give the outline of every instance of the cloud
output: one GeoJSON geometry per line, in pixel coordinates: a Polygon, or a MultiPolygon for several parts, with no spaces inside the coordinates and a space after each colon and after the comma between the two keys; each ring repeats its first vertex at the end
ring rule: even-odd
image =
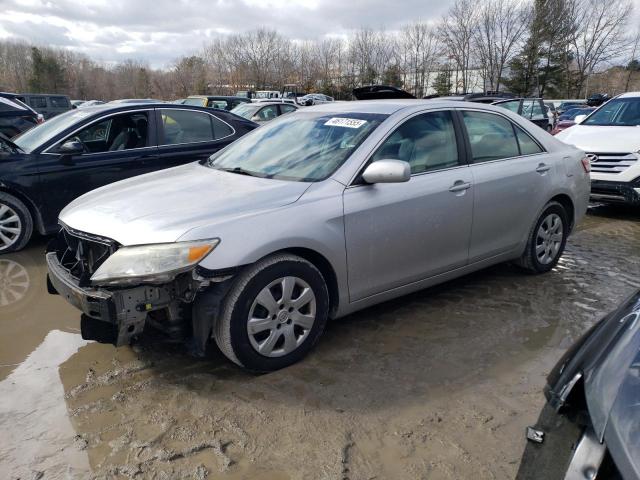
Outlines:
{"type": "MultiPolygon", "coordinates": [[[[19,38],[36,43],[67,47],[106,62],[115,62],[128,58],[146,61],[156,68],[168,65],[179,56],[194,53],[216,35],[241,32],[261,27],[271,28],[292,39],[303,40],[317,39],[326,36],[341,36],[361,27],[397,29],[402,25],[415,20],[436,20],[444,14],[454,0],[119,0],[0,0],[0,36],[19,38]]],[[[633,0],[636,5],[635,20],[629,23],[640,24],[640,0],[633,0]]]]}
{"type": "Polygon", "coordinates": [[[441,17],[451,0],[404,0],[401,9],[394,0],[248,0],[55,0],[1,0],[0,31],[4,36],[14,37],[37,43],[68,47],[108,62],[131,58],[147,61],[156,67],[166,65],[181,55],[193,53],[219,33],[241,32],[261,27],[271,28],[292,39],[305,40],[345,34],[362,26],[395,29],[401,25],[419,18],[425,20],[441,17]]]}

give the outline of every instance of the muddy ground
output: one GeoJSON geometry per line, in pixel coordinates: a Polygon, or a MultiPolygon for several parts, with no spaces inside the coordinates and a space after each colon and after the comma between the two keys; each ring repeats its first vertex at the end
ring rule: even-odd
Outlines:
{"type": "Polygon", "coordinates": [[[553,273],[528,277],[512,266],[501,265],[455,281],[384,304],[331,323],[315,351],[301,363],[276,373],[259,376],[245,374],[213,350],[206,359],[191,359],[181,347],[147,341],[139,346],[118,348],[83,341],[79,334],[79,314],[60,298],[47,295],[43,257],[44,238],[22,253],[0,256],[0,470],[3,478],[39,479],[102,478],[299,480],[304,479],[513,479],[523,450],[525,427],[534,422],[545,400],[541,392],[545,376],[564,350],[600,316],[640,286],[640,212],[626,209],[595,207],[570,240],[564,257],[553,273]]]}

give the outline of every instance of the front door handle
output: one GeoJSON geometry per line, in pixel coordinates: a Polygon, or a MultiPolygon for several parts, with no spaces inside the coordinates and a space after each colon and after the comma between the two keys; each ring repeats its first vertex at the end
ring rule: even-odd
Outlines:
{"type": "Polygon", "coordinates": [[[536,169],[536,172],[543,174],[550,170],[551,167],[547,165],[544,163],[540,163],[536,169]]]}
{"type": "Polygon", "coordinates": [[[471,187],[471,183],[469,182],[465,182],[461,180],[457,180],[449,189],[449,191],[453,193],[456,193],[464,191],[470,188],[471,187]]]}

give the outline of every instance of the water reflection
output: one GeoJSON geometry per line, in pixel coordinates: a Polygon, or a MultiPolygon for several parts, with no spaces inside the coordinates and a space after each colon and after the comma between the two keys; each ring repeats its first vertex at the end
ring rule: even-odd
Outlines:
{"type": "Polygon", "coordinates": [[[81,444],[74,443],[76,433],[70,422],[64,398],[65,393],[57,368],[86,343],[79,335],[52,329],[46,336],[43,342],[4,380],[0,382],[0,423],[2,427],[0,438],[0,457],[2,461],[4,478],[39,478],[40,472],[46,472],[46,479],[64,479],[85,478],[90,469],[87,456],[81,444]]]}
{"type": "Polygon", "coordinates": [[[17,302],[24,298],[30,287],[30,278],[26,269],[20,264],[10,259],[1,258],[0,261],[0,307],[4,307],[17,302]]]}

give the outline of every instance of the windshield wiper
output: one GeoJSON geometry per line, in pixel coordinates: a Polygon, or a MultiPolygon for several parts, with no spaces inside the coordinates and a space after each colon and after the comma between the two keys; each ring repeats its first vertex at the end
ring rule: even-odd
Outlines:
{"type": "Polygon", "coordinates": [[[255,177],[259,177],[261,176],[253,172],[244,169],[240,167],[229,168],[219,167],[213,167],[216,169],[223,171],[237,174],[250,176],[255,177]]]}

